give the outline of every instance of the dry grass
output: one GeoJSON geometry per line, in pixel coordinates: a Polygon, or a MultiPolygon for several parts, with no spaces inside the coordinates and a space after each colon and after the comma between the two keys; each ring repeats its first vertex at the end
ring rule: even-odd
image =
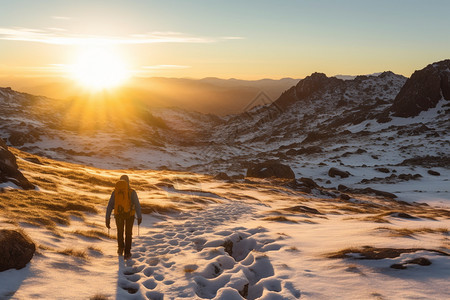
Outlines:
{"type": "Polygon", "coordinates": [[[434,252],[446,256],[450,256],[450,254],[442,251],[433,249],[417,248],[384,248],[380,248],[369,246],[364,246],[360,248],[348,248],[335,252],[327,254],[326,255],[327,258],[345,258],[368,259],[375,259],[395,258],[399,256],[404,253],[413,253],[419,251],[425,251],[434,252]],[[352,254],[359,254],[360,256],[355,258],[352,254]]]}
{"type": "Polygon", "coordinates": [[[73,232],[76,235],[94,239],[100,240],[103,238],[114,239],[114,237],[110,235],[109,235],[103,231],[97,230],[77,230],[73,232]]]}
{"type": "Polygon", "coordinates": [[[59,236],[57,225],[70,225],[72,215],[85,221],[86,213],[98,214],[97,205],[105,205],[106,200],[94,195],[88,196],[90,190],[94,187],[107,188],[112,187],[114,183],[109,177],[100,175],[93,175],[89,172],[89,168],[74,164],[60,162],[26,153],[16,149],[9,148],[15,155],[24,159],[16,161],[25,175],[32,183],[38,186],[39,190],[24,191],[20,190],[5,190],[1,195],[0,212],[8,219],[18,223],[22,222],[37,226],[46,228],[59,236]],[[80,192],[71,192],[70,189],[74,189],[80,192]]]}
{"type": "Polygon", "coordinates": [[[53,251],[54,250],[53,248],[46,245],[40,244],[38,245],[38,249],[49,251],[53,251]]]}
{"type": "Polygon", "coordinates": [[[9,219],[18,222],[24,222],[33,225],[47,228],[52,231],[57,232],[56,225],[70,225],[70,216],[72,215],[84,219],[85,213],[97,213],[98,211],[94,206],[91,199],[87,199],[82,197],[78,197],[78,203],[73,199],[73,195],[67,195],[63,193],[59,194],[48,193],[39,191],[7,190],[2,195],[2,206],[0,210],[9,219]]]}
{"type": "Polygon", "coordinates": [[[109,298],[109,297],[103,294],[97,294],[89,298],[91,300],[108,300],[109,298]]]}
{"type": "Polygon", "coordinates": [[[190,274],[196,271],[198,267],[195,265],[187,265],[189,266],[185,266],[184,269],[184,273],[190,274]]]}
{"type": "Polygon", "coordinates": [[[284,216],[273,216],[271,217],[267,217],[263,218],[263,220],[268,221],[283,222],[294,223],[298,223],[297,221],[287,218],[284,216]]]}
{"type": "Polygon", "coordinates": [[[57,250],[56,253],[63,254],[63,255],[72,256],[78,258],[80,258],[86,260],[88,259],[88,254],[87,256],[86,250],[76,250],[71,248],[67,248],[62,250],[57,250]]]}
{"type": "Polygon", "coordinates": [[[388,231],[390,236],[395,237],[410,237],[414,235],[415,234],[421,234],[428,233],[432,234],[436,233],[446,235],[450,234],[449,233],[449,229],[447,228],[428,228],[424,227],[420,228],[404,228],[384,227],[379,227],[374,230],[383,230],[388,231]]]}
{"type": "Polygon", "coordinates": [[[90,246],[86,249],[88,250],[99,254],[103,254],[103,252],[100,248],[92,246],[90,246]]]}
{"type": "Polygon", "coordinates": [[[141,203],[141,212],[144,214],[150,214],[155,212],[158,213],[163,214],[172,213],[180,211],[180,209],[176,207],[177,206],[171,204],[163,205],[152,203],[141,203]]]}
{"type": "Polygon", "coordinates": [[[317,209],[302,205],[296,205],[296,206],[285,208],[282,210],[289,213],[298,214],[298,213],[305,214],[311,215],[309,214],[316,215],[321,215],[323,214],[319,211],[317,209]]]}
{"type": "Polygon", "coordinates": [[[356,219],[362,221],[372,222],[379,223],[390,223],[390,221],[386,219],[386,217],[387,215],[383,213],[384,214],[380,214],[372,215],[360,218],[348,218],[352,220],[356,219]]]}

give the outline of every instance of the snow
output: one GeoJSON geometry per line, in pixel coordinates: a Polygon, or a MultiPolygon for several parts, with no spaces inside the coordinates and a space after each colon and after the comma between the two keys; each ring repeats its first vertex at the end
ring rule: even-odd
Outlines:
{"type": "MultiPolygon", "coordinates": [[[[357,253],[346,259],[329,259],[324,255],[344,248],[368,245],[382,247],[442,249],[446,236],[435,233],[393,238],[379,226],[394,228],[449,228],[449,219],[403,219],[390,216],[388,225],[362,221],[349,214],[331,214],[312,216],[290,214],[289,218],[299,223],[262,220],[274,212],[299,203],[322,210],[328,205],[322,198],[299,193],[264,182],[255,186],[237,183],[231,184],[191,173],[160,171],[130,172],[130,180],[144,180],[153,185],[166,180],[181,183],[174,187],[161,186],[152,190],[138,191],[142,203],[158,201],[166,204],[179,203],[181,197],[191,201],[208,198],[215,200],[201,205],[201,210],[183,209],[178,213],[145,215],[138,234],[135,225],[131,260],[125,261],[116,254],[116,241],[107,239],[94,240],[71,234],[74,230],[88,230],[103,225],[104,206],[97,206],[103,213],[87,215],[85,221],[73,217],[70,226],[58,226],[63,233],[60,238],[43,228],[23,224],[19,224],[32,239],[42,246],[27,267],[21,270],[10,270],[0,273],[0,297],[12,297],[16,299],[44,298],[49,299],[86,299],[97,294],[119,299],[243,299],[240,293],[246,293],[248,299],[329,299],[339,295],[351,299],[369,299],[374,297],[398,299],[410,298],[443,299],[450,297],[446,284],[450,278],[450,258],[433,252],[423,251],[402,254],[398,258],[375,260],[360,260],[357,253]],[[389,265],[405,262],[416,257],[426,257],[433,263],[429,266],[408,265],[406,270],[391,269],[389,265]],[[87,251],[88,260],[62,255],[45,247],[60,249],[73,248],[87,251]],[[305,218],[312,222],[304,223],[305,218]]],[[[122,172],[87,168],[85,172],[117,179],[122,172]]],[[[60,189],[72,191],[69,181],[61,180],[60,189]]],[[[2,226],[15,227],[4,216],[0,221],[2,226]]],[[[110,192],[99,188],[106,205],[110,192]]],[[[374,197],[354,199],[363,203],[370,203],[374,197]]],[[[69,165],[60,168],[70,169],[69,165]]]]}
{"type": "Polygon", "coordinates": [[[20,187],[13,183],[9,181],[7,182],[0,183],[0,188],[11,189],[21,189],[20,187]]]}

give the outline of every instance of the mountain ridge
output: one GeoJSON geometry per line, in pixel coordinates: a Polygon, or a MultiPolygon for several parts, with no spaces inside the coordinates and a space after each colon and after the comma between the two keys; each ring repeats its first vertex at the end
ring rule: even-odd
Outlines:
{"type": "MultiPolygon", "coordinates": [[[[110,169],[166,169],[213,174],[225,172],[231,175],[241,176],[250,165],[270,161],[276,161],[289,165],[298,177],[318,178],[327,186],[339,183],[363,188],[369,181],[377,186],[378,168],[384,168],[407,174],[412,171],[406,161],[421,162],[422,176],[428,177],[427,171],[435,167],[427,156],[441,162],[439,173],[444,173],[448,166],[447,159],[450,155],[447,150],[449,143],[445,133],[450,130],[448,118],[449,107],[445,99],[438,101],[435,107],[421,112],[416,116],[405,118],[395,116],[392,110],[395,99],[408,79],[388,71],[376,76],[358,76],[351,80],[342,80],[318,73],[314,73],[288,89],[273,103],[267,101],[263,93],[242,113],[224,116],[215,116],[174,108],[155,108],[142,101],[120,101],[115,103],[117,110],[110,112],[110,117],[100,114],[103,103],[99,102],[94,105],[98,114],[94,114],[85,122],[79,117],[84,115],[82,108],[90,107],[89,101],[66,100],[53,103],[51,99],[19,93],[9,89],[0,89],[0,101],[2,105],[0,135],[10,145],[28,152],[56,159],[110,169]],[[328,169],[335,167],[354,174],[346,179],[332,179],[327,177],[328,169]]],[[[399,182],[389,175],[382,178],[381,182],[399,182]]],[[[394,185],[386,185],[392,193],[396,191],[394,185]]]]}

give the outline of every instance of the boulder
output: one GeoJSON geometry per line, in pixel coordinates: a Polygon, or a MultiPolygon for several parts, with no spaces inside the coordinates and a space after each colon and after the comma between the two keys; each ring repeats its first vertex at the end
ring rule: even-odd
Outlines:
{"type": "Polygon", "coordinates": [[[372,194],[377,196],[381,196],[386,198],[390,198],[393,199],[398,197],[394,194],[389,192],[373,189],[369,187],[365,188],[350,188],[344,185],[340,184],[337,188],[338,191],[356,194],[372,194]]]}
{"type": "Polygon", "coordinates": [[[390,172],[388,168],[383,167],[379,167],[374,169],[376,170],[383,173],[388,173],[390,172]]]}
{"type": "Polygon", "coordinates": [[[25,189],[35,189],[34,185],[30,183],[18,169],[18,165],[17,164],[15,155],[9,151],[7,146],[5,142],[0,137],[0,183],[7,182],[11,182],[25,189]]]}
{"type": "Polygon", "coordinates": [[[369,187],[362,189],[358,189],[357,191],[363,194],[375,194],[373,195],[384,197],[393,199],[398,197],[394,194],[389,192],[378,190],[369,187]]]}
{"type": "Polygon", "coordinates": [[[343,171],[334,167],[333,167],[329,169],[328,174],[331,177],[340,176],[342,178],[346,178],[350,176],[351,174],[347,171],[343,171]]]}
{"type": "Polygon", "coordinates": [[[340,199],[345,200],[350,200],[351,197],[349,195],[342,193],[340,195],[340,199]]]}
{"type": "Polygon", "coordinates": [[[412,75],[406,82],[397,95],[391,108],[394,113],[394,116],[403,117],[411,117],[419,115],[423,111],[434,108],[442,97],[446,100],[450,100],[450,60],[445,60],[428,65],[423,70],[415,71],[412,75]]]}
{"type": "Polygon", "coordinates": [[[214,175],[214,179],[221,180],[228,180],[232,179],[226,174],[227,173],[222,172],[218,173],[215,177],[214,175]]]}
{"type": "Polygon", "coordinates": [[[440,176],[440,173],[436,171],[432,170],[428,170],[428,172],[427,170],[428,174],[435,176],[440,176]]]}
{"type": "Polygon", "coordinates": [[[20,269],[26,266],[33,256],[35,252],[36,248],[35,244],[27,237],[18,231],[12,230],[0,229],[0,272],[3,271],[14,268],[15,269],[20,269]]]}
{"type": "Polygon", "coordinates": [[[319,187],[317,183],[312,179],[311,178],[301,177],[298,181],[302,183],[303,185],[312,189],[312,188],[316,188],[319,187]]]}
{"type": "Polygon", "coordinates": [[[282,164],[277,162],[266,162],[262,163],[259,163],[248,168],[247,172],[246,177],[267,178],[273,177],[289,179],[295,179],[295,175],[291,168],[287,165],[282,164]]]}

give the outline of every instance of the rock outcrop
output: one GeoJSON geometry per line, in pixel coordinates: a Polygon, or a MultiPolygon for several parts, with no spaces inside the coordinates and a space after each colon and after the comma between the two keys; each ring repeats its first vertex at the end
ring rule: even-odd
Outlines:
{"type": "Polygon", "coordinates": [[[418,71],[415,71],[402,88],[396,97],[392,106],[391,109],[394,113],[394,116],[403,117],[411,117],[416,116],[422,112],[435,107],[442,97],[446,100],[450,100],[450,60],[444,60],[429,65],[423,69],[418,71]]]}
{"type": "Polygon", "coordinates": [[[35,252],[36,248],[35,244],[27,237],[18,231],[12,230],[0,229],[0,272],[13,268],[18,269],[25,267],[27,263],[31,260],[35,252]]]}
{"type": "Polygon", "coordinates": [[[248,168],[247,172],[246,177],[267,178],[273,177],[289,179],[295,179],[295,174],[289,166],[276,162],[263,162],[265,163],[260,163],[252,166],[248,168]]]}
{"type": "Polygon", "coordinates": [[[344,81],[340,79],[333,77],[328,77],[323,73],[318,73],[316,72],[299,81],[297,85],[291,88],[285,92],[275,101],[273,105],[283,108],[287,107],[292,103],[296,101],[305,99],[316,93],[314,92],[323,91],[327,88],[333,86],[337,86],[344,83],[344,81]]]}
{"type": "Polygon", "coordinates": [[[16,158],[13,153],[10,152],[5,142],[0,137],[0,183],[11,182],[25,189],[35,189],[34,185],[30,183],[18,169],[18,166],[16,162],[16,158]]]}

